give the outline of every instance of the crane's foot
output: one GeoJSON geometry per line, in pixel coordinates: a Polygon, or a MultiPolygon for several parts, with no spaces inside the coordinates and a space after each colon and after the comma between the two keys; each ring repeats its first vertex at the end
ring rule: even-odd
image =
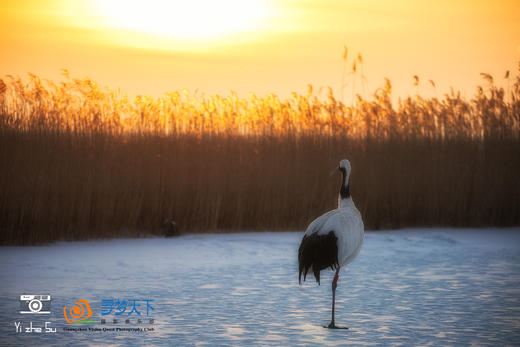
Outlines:
{"type": "Polygon", "coordinates": [[[332,322],[327,326],[323,326],[324,328],[333,329],[350,329],[347,327],[343,327],[337,326],[332,322]]]}

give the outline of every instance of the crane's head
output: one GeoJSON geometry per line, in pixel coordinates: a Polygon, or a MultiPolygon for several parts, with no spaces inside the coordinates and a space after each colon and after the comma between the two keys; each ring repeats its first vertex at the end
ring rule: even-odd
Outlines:
{"type": "Polygon", "coordinates": [[[332,171],[331,174],[332,175],[338,172],[340,172],[342,173],[344,177],[348,177],[350,175],[351,167],[350,162],[346,159],[342,159],[344,160],[341,160],[337,168],[332,171]]]}
{"type": "Polygon", "coordinates": [[[351,166],[350,162],[346,159],[344,159],[340,161],[338,168],[339,171],[345,171],[344,174],[349,174],[351,170],[351,166]]]}

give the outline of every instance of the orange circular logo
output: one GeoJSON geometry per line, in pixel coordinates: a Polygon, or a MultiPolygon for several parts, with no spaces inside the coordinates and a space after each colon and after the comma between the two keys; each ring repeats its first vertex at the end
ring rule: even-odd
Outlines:
{"type": "Polygon", "coordinates": [[[68,311],[66,304],[63,309],[65,320],[69,323],[78,323],[84,321],[92,316],[92,311],[87,300],[83,299],[79,299],[73,306],[72,305],[68,311]]]}

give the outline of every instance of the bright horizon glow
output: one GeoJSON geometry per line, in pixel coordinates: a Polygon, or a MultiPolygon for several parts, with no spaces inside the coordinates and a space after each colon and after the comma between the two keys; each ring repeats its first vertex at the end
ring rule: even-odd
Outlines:
{"type": "Polygon", "coordinates": [[[92,4],[104,19],[105,24],[113,28],[139,32],[182,40],[212,40],[242,32],[251,31],[259,28],[263,20],[269,17],[271,10],[267,1],[257,0],[250,1],[236,0],[223,0],[219,1],[209,0],[172,1],[158,0],[136,1],[114,0],[92,0],[92,4]]]}
{"type": "Polygon", "coordinates": [[[313,84],[317,93],[329,85],[346,102],[351,101],[357,92],[368,98],[387,78],[391,80],[395,97],[419,94],[425,96],[442,96],[452,87],[468,97],[474,94],[478,85],[483,83],[481,71],[493,75],[497,84],[507,88],[508,82],[503,77],[508,69],[515,77],[520,59],[520,2],[516,0],[441,0],[434,2],[419,2],[412,0],[241,0],[130,1],[114,0],[2,0],[0,4],[0,44],[3,49],[0,55],[0,78],[8,74],[24,76],[30,71],[44,78],[61,79],[61,68],[67,68],[74,77],[88,76],[102,84],[127,92],[131,95],[142,94],[160,95],[165,92],[184,88],[209,94],[226,94],[232,89],[242,96],[274,94],[286,98],[292,91],[305,93],[307,84],[313,84]],[[365,80],[351,81],[341,94],[344,44],[349,47],[349,61],[345,71],[351,71],[352,59],[361,52],[364,63],[360,70],[366,76],[365,80]],[[413,75],[420,76],[420,85],[414,86],[413,75]],[[436,83],[434,88],[429,82],[431,78],[436,83]]]}
{"type": "Polygon", "coordinates": [[[103,32],[103,43],[110,45],[117,45],[142,49],[162,51],[178,51],[195,52],[206,51],[221,46],[229,46],[240,43],[257,41],[269,33],[270,27],[278,14],[275,6],[271,4],[271,0],[223,0],[219,1],[209,0],[192,0],[188,1],[170,0],[127,1],[123,0],[85,0],[81,6],[69,6],[63,13],[69,20],[69,25],[99,32],[103,32]]]}

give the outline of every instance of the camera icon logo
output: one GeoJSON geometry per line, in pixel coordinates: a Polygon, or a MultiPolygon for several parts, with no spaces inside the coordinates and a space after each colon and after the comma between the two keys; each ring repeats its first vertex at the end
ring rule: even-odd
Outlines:
{"type": "Polygon", "coordinates": [[[50,314],[51,300],[51,295],[24,295],[26,294],[20,296],[20,314],[50,314]]]}

